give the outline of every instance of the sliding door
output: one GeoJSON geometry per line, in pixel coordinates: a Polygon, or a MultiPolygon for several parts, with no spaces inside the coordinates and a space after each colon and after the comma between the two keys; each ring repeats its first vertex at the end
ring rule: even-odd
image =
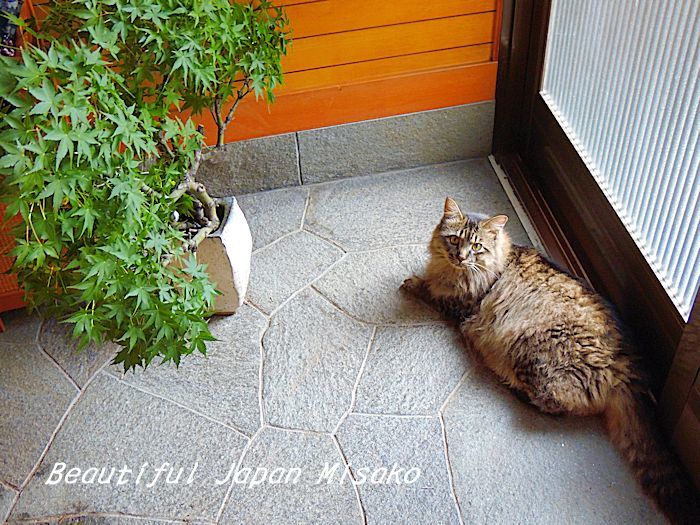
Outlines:
{"type": "Polygon", "coordinates": [[[552,256],[591,283],[615,304],[650,364],[657,392],[663,391],[663,413],[671,433],[683,415],[694,412],[687,404],[700,367],[700,349],[692,327],[698,324],[697,295],[700,278],[700,130],[700,52],[700,3],[677,0],[585,0],[513,0],[505,2],[498,75],[494,151],[552,256]]]}
{"type": "Polygon", "coordinates": [[[598,0],[555,0],[552,4],[540,94],[675,305],[684,321],[688,320],[700,279],[700,70],[700,2],[644,0],[638,2],[598,0]]]}

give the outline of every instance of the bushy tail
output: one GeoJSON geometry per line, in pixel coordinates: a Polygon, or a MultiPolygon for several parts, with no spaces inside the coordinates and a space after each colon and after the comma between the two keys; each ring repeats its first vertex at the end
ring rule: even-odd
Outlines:
{"type": "Polygon", "coordinates": [[[629,462],[639,483],[646,494],[655,501],[659,508],[673,524],[700,524],[700,500],[696,487],[674,454],[665,444],[655,420],[655,415],[650,399],[629,384],[620,384],[612,394],[606,406],[605,417],[611,440],[629,462]]]}

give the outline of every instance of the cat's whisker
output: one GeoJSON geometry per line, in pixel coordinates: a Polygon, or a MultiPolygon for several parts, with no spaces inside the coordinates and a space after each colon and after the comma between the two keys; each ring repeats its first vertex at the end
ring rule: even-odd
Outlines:
{"type": "Polygon", "coordinates": [[[488,280],[487,275],[483,273],[483,271],[477,266],[473,263],[470,263],[468,266],[472,271],[476,278],[477,277],[481,282],[482,280],[481,285],[488,285],[488,280]]]}
{"type": "Polygon", "coordinates": [[[499,275],[492,270],[484,266],[474,262],[475,263],[471,263],[471,267],[482,277],[485,285],[490,285],[490,277],[493,277],[493,279],[498,279],[499,275]]]}
{"type": "Polygon", "coordinates": [[[498,274],[489,268],[486,267],[477,263],[474,263],[475,265],[484,271],[491,274],[493,277],[497,279],[499,276],[498,274]]]}

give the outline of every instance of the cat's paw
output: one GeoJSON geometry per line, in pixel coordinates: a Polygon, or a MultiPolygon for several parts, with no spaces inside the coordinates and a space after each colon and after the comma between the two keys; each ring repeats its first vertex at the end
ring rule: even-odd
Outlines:
{"type": "Polygon", "coordinates": [[[414,275],[404,280],[400,288],[405,291],[410,293],[414,293],[421,289],[424,284],[424,280],[419,277],[414,275]]]}

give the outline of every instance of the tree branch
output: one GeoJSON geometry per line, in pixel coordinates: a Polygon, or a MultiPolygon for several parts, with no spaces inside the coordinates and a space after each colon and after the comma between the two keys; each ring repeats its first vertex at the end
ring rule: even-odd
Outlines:
{"type": "MultiPolygon", "coordinates": [[[[200,166],[203,156],[203,151],[201,147],[195,153],[194,159],[190,167],[183,175],[183,179],[171,193],[170,198],[174,200],[178,200],[186,193],[192,196],[195,200],[195,222],[202,226],[197,232],[186,244],[185,248],[190,251],[195,252],[197,247],[207,235],[216,230],[220,224],[220,220],[217,214],[217,200],[209,195],[204,184],[200,183],[195,180],[195,176],[200,166]]],[[[202,133],[202,128],[200,125],[197,132],[202,133]]]]}
{"type": "Polygon", "coordinates": [[[222,111],[221,104],[221,97],[217,94],[214,98],[213,104],[214,108],[215,123],[216,123],[218,133],[217,134],[217,142],[216,146],[219,147],[223,145],[223,139],[225,127],[224,123],[223,123],[221,111],[222,111]]]}
{"type": "Polygon", "coordinates": [[[187,243],[186,248],[191,251],[196,251],[197,247],[206,236],[220,227],[220,220],[217,214],[217,200],[209,195],[204,185],[193,180],[183,181],[173,193],[182,191],[181,195],[186,193],[192,196],[197,202],[201,203],[202,215],[201,221],[199,221],[202,226],[199,230],[187,243]]]}
{"type": "Polygon", "coordinates": [[[191,185],[196,184],[194,177],[198,170],[202,160],[202,149],[198,149],[195,153],[195,157],[193,162],[189,169],[185,173],[182,180],[175,189],[171,192],[170,197],[173,200],[177,200],[183,196],[184,194],[189,192],[191,185]]]}
{"type": "Polygon", "coordinates": [[[145,183],[142,183],[141,187],[141,191],[149,196],[154,196],[159,199],[163,196],[157,191],[145,183]]]}
{"type": "Polygon", "coordinates": [[[229,110],[226,117],[224,121],[224,128],[233,120],[234,113],[240,102],[245,96],[249,94],[251,90],[249,85],[250,81],[250,78],[246,78],[243,85],[237,92],[237,97],[234,103],[229,110]]]}
{"type": "Polygon", "coordinates": [[[210,110],[214,116],[218,130],[216,147],[218,148],[224,145],[224,137],[225,131],[228,125],[233,119],[235,111],[243,98],[251,92],[250,83],[250,78],[245,78],[241,87],[236,93],[236,99],[226,114],[225,118],[222,118],[222,101],[219,95],[214,97],[213,106],[213,111],[210,107],[210,110]]]}
{"type": "Polygon", "coordinates": [[[171,158],[174,158],[175,155],[170,146],[165,138],[165,133],[166,132],[162,131],[158,134],[158,140],[159,142],[163,147],[171,158]]]}
{"type": "Polygon", "coordinates": [[[189,240],[187,248],[192,252],[196,251],[199,244],[211,233],[217,229],[212,226],[205,226],[200,229],[194,237],[189,240]]]}

